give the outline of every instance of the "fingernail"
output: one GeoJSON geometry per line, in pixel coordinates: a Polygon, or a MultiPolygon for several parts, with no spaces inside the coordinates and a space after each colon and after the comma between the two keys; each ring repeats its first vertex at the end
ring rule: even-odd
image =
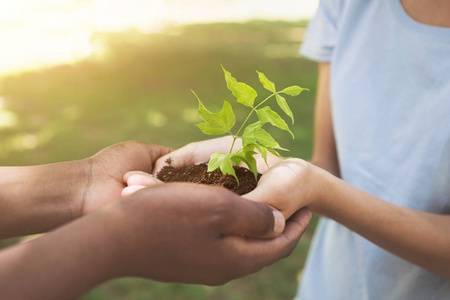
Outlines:
{"type": "Polygon", "coordinates": [[[274,220],[274,233],[279,234],[283,232],[285,227],[285,219],[283,215],[280,211],[276,210],[273,210],[274,220]]]}

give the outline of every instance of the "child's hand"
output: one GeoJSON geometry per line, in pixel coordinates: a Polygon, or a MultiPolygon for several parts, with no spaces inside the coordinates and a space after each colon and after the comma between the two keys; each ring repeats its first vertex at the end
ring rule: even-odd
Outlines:
{"type": "Polygon", "coordinates": [[[126,173],[123,178],[124,182],[128,185],[122,191],[122,197],[126,197],[143,188],[157,184],[162,184],[163,182],[159,180],[152,175],[141,171],[132,171],[126,173]]]}
{"type": "Polygon", "coordinates": [[[321,177],[325,171],[303,160],[294,158],[292,159],[287,159],[277,164],[264,173],[259,182],[257,188],[243,197],[253,201],[269,205],[281,211],[286,219],[287,219],[297,211],[304,207],[313,207],[318,204],[315,202],[320,198],[318,194],[319,189],[325,188],[319,184],[321,177]]]}
{"type": "MultiPolygon", "coordinates": [[[[233,139],[231,136],[226,136],[218,138],[203,141],[195,142],[188,144],[183,147],[169,153],[161,157],[156,161],[153,173],[155,175],[165,166],[170,165],[175,168],[180,168],[209,161],[212,154],[218,152],[227,153],[230,149],[233,139]]],[[[269,152],[267,154],[267,159],[268,167],[262,157],[259,153],[254,156],[257,162],[257,168],[260,173],[263,173],[270,167],[283,160],[269,152]]],[[[242,143],[241,139],[236,139],[233,149],[233,153],[242,148],[242,143]]],[[[243,168],[247,166],[242,163],[243,168]]]]}

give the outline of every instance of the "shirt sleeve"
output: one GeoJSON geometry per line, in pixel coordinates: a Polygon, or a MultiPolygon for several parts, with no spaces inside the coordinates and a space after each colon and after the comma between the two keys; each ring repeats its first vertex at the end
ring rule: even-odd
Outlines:
{"type": "Polygon", "coordinates": [[[342,4],[342,0],[321,0],[317,11],[314,17],[310,21],[300,49],[300,54],[305,57],[315,61],[324,62],[331,62],[333,53],[337,40],[339,25],[339,20],[342,4]]]}

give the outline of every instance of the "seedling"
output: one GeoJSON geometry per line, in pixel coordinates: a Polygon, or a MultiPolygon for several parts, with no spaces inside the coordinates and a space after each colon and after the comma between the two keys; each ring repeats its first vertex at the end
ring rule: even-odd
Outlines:
{"type": "Polygon", "coordinates": [[[255,149],[260,152],[267,165],[267,153],[268,151],[279,157],[281,157],[277,150],[288,150],[280,146],[278,142],[266,131],[262,127],[267,123],[286,131],[288,131],[294,139],[294,135],[283,118],[268,106],[261,106],[274,96],[277,103],[284,113],[291,118],[293,125],[294,121],[293,114],[285,99],[281,94],[293,96],[299,95],[303,91],[309,91],[310,90],[296,85],[288,87],[277,92],[275,84],[271,81],[262,73],[257,71],[260,81],[265,89],[271,92],[269,96],[257,104],[255,104],[255,100],[258,96],[256,91],[251,87],[245,83],[239,82],[226,70],[222,66],[228,88],[241,104],[252,109],[246,118],[235,134],[231,131],[235,125],[236,119],[232,106],[228,101],[224,101],[222,109],[219,113],[212,113],[205,107],[197,95],[192,91],[196,97],[199,103],[198,113],[204,122],[195,125],[204,133],[208,135],[218,135],[226,133],[230,134],[233,138],[229,153],[216,153],[212,154],[208,164],[208,173],[219,168],[222,173],[232,175],[239,182],[232,165],[233,161],[238,166],[242,161],[247,165],[250,171],[254,174],[256,179],[258,175],[256,159],[253,157],[256,154],[255,149]],[[241,137],[243,147],[236,152],[232,153],[235,141],[241,137]],[[253,113],[256,113],[259,121],[245,126],[253,113]]]}

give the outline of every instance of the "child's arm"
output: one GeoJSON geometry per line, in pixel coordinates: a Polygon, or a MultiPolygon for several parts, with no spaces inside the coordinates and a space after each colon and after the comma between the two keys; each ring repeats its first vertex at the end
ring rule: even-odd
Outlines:
{"type": "Polygon", "coordinates": [[[330,63],[319,63],[319,71],[314,120],[314,143],[313,156],[311,161],[314,165],[318,166],[336,176],[340,176],[338,159],[334,134],[333,129],[331,113],[330,77],[330,63]]]}
{"type": "Polygon", "coordinates": [[[312,211],[336,221],[388,251],[441,276],[450,278],[450,215],[432,214],[399,206],[378,198],[347,183],[326,171],[300,159],[288,159],[269,169],[262,177],[256,189],[243,197],[254,201],[270,205],[280,210],[286,218],[302,207],[309,207],[312,211]]]}

